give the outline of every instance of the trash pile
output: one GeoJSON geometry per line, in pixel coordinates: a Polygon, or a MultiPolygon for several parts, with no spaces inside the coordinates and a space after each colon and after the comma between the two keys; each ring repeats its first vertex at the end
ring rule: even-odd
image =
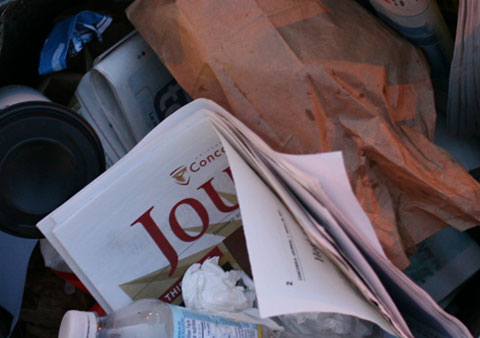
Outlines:
{"type": "MultiPolygon", "coordinates": [[[[77,6],[57,16],[43,40],[32,81],[8,82],[0,90],[0,257],[0,269],[12,276],[0,282],[0,337],[142,337],[471,337],[476,328],[456,318],[453,306],[480,269],[480,248],[475,228],[480,222],[480,185],[468,171],[480,167],[480,156],[475,155],[478,139],[462,140],[446,134],[444,111],[448,108],[447,127],[453,126],[452,81],[460,81],[457,44],[452,64],[453,39],[436,1],[327,0],[284,2],[270,0],[242,1],[135,0],[131,3],[77,6]],[[37,290],[29,294],[40,256],[49,279],[63,282],[68,304],[45,305],[37,290]],[[45,310],[39,320],[30,320],[25,305],[45,310]],[[22,296],[28,262],[32,254],[22,308],[22,296]],[[437,143],[452,151],[456,159],[437,143]]],[[[17,11],[27,11],[15,1],[1,5],[0,30],[8,39],[17,11]]],[[[459,14],[473,22],[475,13],[462,1],[459,14]]]]}

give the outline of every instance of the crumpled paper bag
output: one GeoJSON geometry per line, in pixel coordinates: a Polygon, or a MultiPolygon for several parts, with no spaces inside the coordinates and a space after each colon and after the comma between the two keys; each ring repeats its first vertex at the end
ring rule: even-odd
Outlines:
{"type": "Polygon", "coordinates": [[[288,153],[310,153],[342,150],[353,189],[372,222],[386,254],[401,269],[409,264],[406,253],[422,240],[448,225],[463,231],[478,224],[480,219],[480,186],[449,154],[432,143],[436,116],[428,67],[422,53],[353,1],[323,0],[136,0],[127,11],[128,17],[182,86],[193,98],[204,97],[214,100],[234,114],[276,150],[288,153]]]}

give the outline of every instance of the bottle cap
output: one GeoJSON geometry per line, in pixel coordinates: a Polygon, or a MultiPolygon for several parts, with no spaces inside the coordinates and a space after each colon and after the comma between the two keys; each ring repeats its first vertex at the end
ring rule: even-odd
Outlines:
{"type": "Polygon", "coordinates": [[[97,330],[97,321],[95,313],[82,311],[70,310],[64,316],[61,323],[58,338],[95,338],[97,330]]]}

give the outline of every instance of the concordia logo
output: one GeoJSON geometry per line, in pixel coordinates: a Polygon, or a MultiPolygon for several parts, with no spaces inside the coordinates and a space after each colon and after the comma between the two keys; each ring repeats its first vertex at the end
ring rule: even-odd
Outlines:
{"type": "Polygon", "coordinates": [[[206,152],[199,156],[200,160],[195,160],[188,166],[183,165],[172,171],[170,175],[175,182],[180,185],[188,185],[190,182],[190,175],[200,171],[202,168],[207,166],[218,158],[219,158],[225,155],[225,151],[224,147],[219,148],[215,149],[218,144],[214,147],[210,148],[210,152],[206,152]]]}
{"type": "Polygon", "coordinates": [[[170,175],[175,182],[176,183],[180,185],[188,185],[190,182],[190,178],[189,174],[187,177],[187,167],[185,166],[181,166],[179,167],[173,171],[172,171],[170,175]]]}

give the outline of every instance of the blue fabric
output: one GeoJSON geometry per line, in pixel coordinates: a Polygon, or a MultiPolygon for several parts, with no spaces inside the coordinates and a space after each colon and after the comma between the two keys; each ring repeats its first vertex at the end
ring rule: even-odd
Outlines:
{"type": "Polygon", "coordinates": [[[82,11],[82,12],[63,20],[56,25],[45,42],[40,55],[39,74],[47,74],[65,69],[67,66],[66,62],[68,57],[72,57],[83,49],[83,45],[91,41],[95,34],[101,42],[101,34],[105,31],[112,21],[111,17],[106,16],[90,11],[82,11]]]}

